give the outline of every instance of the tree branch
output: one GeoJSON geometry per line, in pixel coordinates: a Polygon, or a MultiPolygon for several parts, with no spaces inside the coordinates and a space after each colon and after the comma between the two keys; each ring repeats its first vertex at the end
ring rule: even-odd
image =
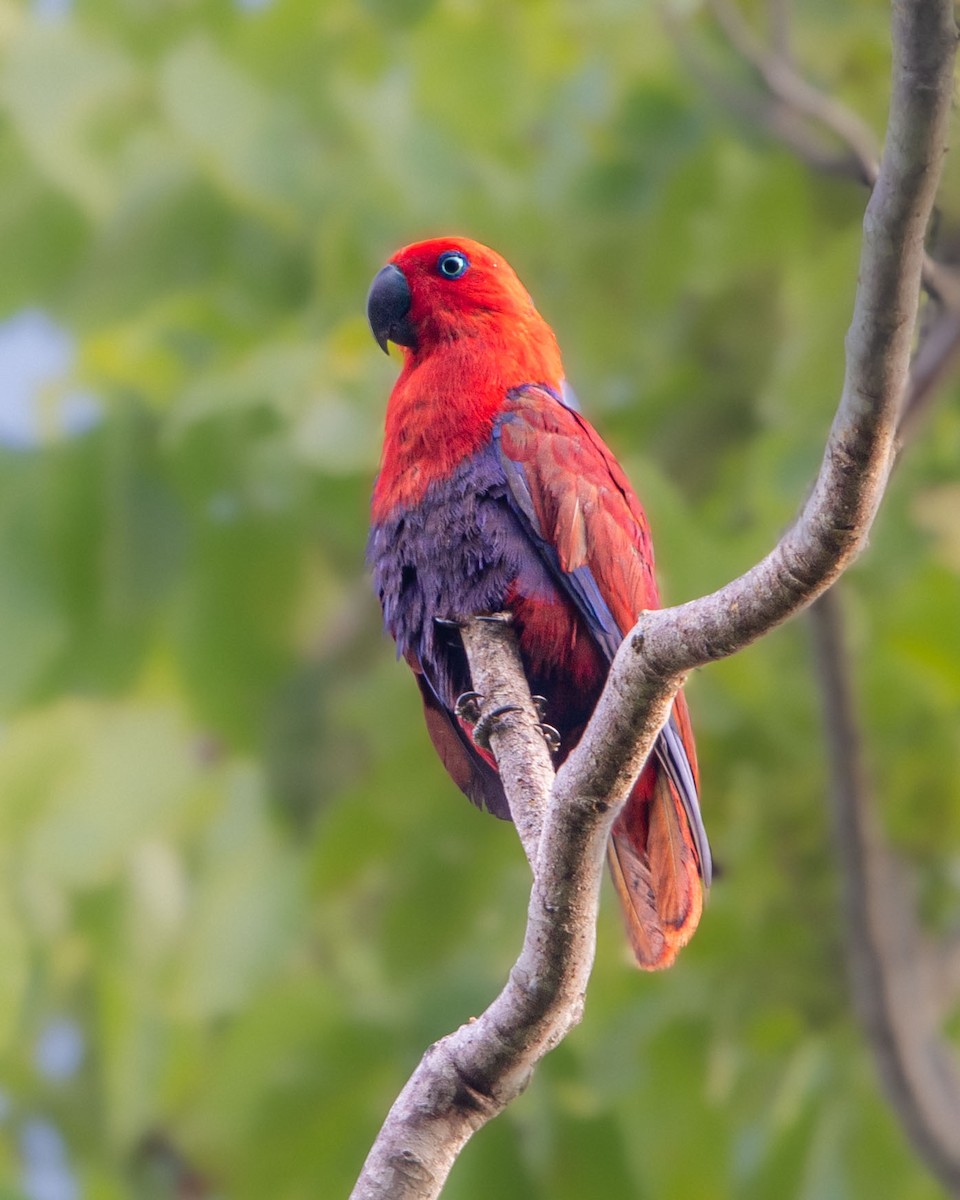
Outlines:
{"type": "MultiPolygon", "coordinates": [[[[473,1132],[498,1113],[525,1088],[536,1063],[580,1020],[586,986],[593,960],[600,884],[613,800],[595,801],[590,793],[578,793],[556,781],[548,810],[546,791],[529,797],[532,811],[547,810],[536,860],[524,944],[503,991],[480,1017],[431,1046],[389,1112],[352,1195],[355,1200],[427,1200],[438,1195],[456,1157],[473,1132]]],[[[498,626],[480,617],[469,623],[464,632],[475,685],[484,679],[488,695],[530,697],[508,623],[498,626]]],[[[545,752],[542,736],[525,714],[520,720],[502,723],[491,735],[505,782],[521,777],[527,763],[537,764],[545,752]]],[[[518,793],[511,793],[511,811],[519,812],[518,793]]],[[[537,789],[528,780],[521,795],[537,789]]]]}
{"type": "MultiPolygon", "coordinates": [[[[835,842],[843,887],[843,905],[853,997],[891,1105],[924,1163],[953,1192],[960,1192],[960,1059],[940,1030],[944,1014],[960,994],[960,957],[949,943],[936,944],[921,930],[908,871],[882,838],[874,816],[843,629],[842,599],[835,588],[820,598],[811,611],[830,767],[835,842]]],[[[818,122],[845,144],[860,177],[871,184],[877,174],[876,153],[869,128],[841,105],[806,82],[783,56],[761,44],[730,0],[709,0],[711,10],[732,47],[755,69],[777,101],[795,113],[818,122]]],[[[897,448],[906,442],[960,353],[957,274],[928,257],[924,265],[924,282],[946,307],[922,334],[899,419],[897,448]]]]}
{"type": "Polygon", "coordinates": [[[852,991],[855,1005],[873,1051],[886,1094],[919,1155],[953,1195],[960,1192],[960,1058],[942,1034],[944,992],[939,950],[920,927],[908,872],[882,840],[874,815],[844,635],[841,596],[836,588],[821,597],[811,611],[830,767],[834,837],[839,862],[852,991]]]}
{"type": "Polygon", "coordinates": [[[792,13],[792,0],[768,0],[767,11],[769,30],[769,40],[776,53],[785,61],[790,62],[790,37],[792,13]]]}
{"type": "Polygon", "coordinates": [[[782,102],[773,103],[768,95],[758,97],[755,90],[733,82],[715,69],[707,57],[695,44],[689,33],[688,23],[678,17],[669,3],[663,3],[659,11],[680,58],[684,61],[688,72],[732,113],[759,127],[792,150],[799,158],[819,171],[855,176],[862,180],[863,174],[855,155],[848,152],[840,157],[811,122],[782,102]]]}
{"type": "MultiPolygon", "coordinates": [[[[934,944],[921,930],[905,867],[883,841],[873,815],[842,626],[841,597],[832,589],[811,610],[827,734],[836,847],[841,873],[853,996],[890,1102],[919,1154],[934,1174],[954,1192],[960,1191],[960,1151],[955,1132],[960,1126],[960,1061],[939,1027],[960,993],[960,951],[955,943],[934,944]]],[[[710,0],[710,8],[733,48],[760,74],[773,97],[795,114],[815,119],[845,144],[860,177],[870,183],[876,177],[876,154],[868,128],[834,99],[818,92],[778,53],[763,46],[729,0],[710,0]]],[[[922,334],[899,419],[897,449],[908,441],[960,352],[957,273],[927,257],[924,264],[924,283],[946,305],[922,334]]],[[[823,149],[812,139],[797,142],[794,125],[786,125],[794,150],[818,167],[823,166],[823,149]]],[[[777,132],[776,122],[766,119],[767,126],[777,132]]]]}
{"type": "MultiPolygon", "coordinates": [[[[537,1061],[579,1020],[592,961],[602,864],[610,828],[654,742],[686,670],[737,651],[810,603],[832,583],[864,544],[890,470],[898,410],[906,374],[917,311],[924,238],[943,158],[956,35],[950,4],[943,0],[894,0],[894,62],[890,121],[881,170],[865,216],[859,287],[847,343],[847,370],[843,393],[814,490],[795,524],[761,563],[719,591],[676,608],[644,613],[616,655],[606,688],[584,736],[556,776],[543,823],[523,947],[504,989],[482,1016],[431,1046],[391,1110],[353,1193],[355,1199],[425,1200],[438,1194],[457,1154],[471,1134],[523,1090],[537,1061]]],[[[496,746],[504,779],[522,776],[518,747],[540,736],[529,726],[496,746]]]]}
{"type": "MultiPolygon", "coordinates": [[[[842,885],[842,903],[853,999],[890,1102],[920,1157],[947,1188],[960,1194],[960,1057],[942,1032],[942,1021],[960,996],[960,955],[955,938],[933,939],[922,930],[909,871],[884,840],[876,819],[854,689],[850,653],[845,634],[842,589],[833,588],[812,605],[811,621],[828,756],[834,838],[842,885]]],[[[898,452],[909,440],[960,352],[960,314],[947,308],[925,332],[914,358],[898,426],[898,452]]]]}
{"type": "Polygon", "coordinates": [[[801,76],[790,61],[777,51],[767,47],[754,33],[735,4],[728,0],[709,0],[709,8],[730,45],[760,76],[770,93],[789,109],[815,121],[833,134],[850,152],[863,182],[870,186],[876,182],[879,155],[873,131],[860,116],[840,103],[832,96],[819,90],[801,76]]]}
{"type": "Polygon", "coordinates": [[[943,383],[955,369],[960,351],[960,311],[948,308],[939,314],[924,334],[918,348],[911,368],[910,385],[905,395],[898,425],[897,440],[898,452],[914,436],[917,426],[943,383]]]}
{"type": "Polygon", "coordinates": [[[923,239],[932,210],[945,144],[956,36],[951,7],[942,0],[929,4],[899,0],[893,5],[894,55],[890,116],[881,170],[866,210],[859,276],[852,323],[846,338],[846,368],[843,392],[815,486],[799,517],[766,558],[742,576],[710,595],[675,608],[645,613],[619,652],[612,675],[672,676],[735,652],[800,610],[828,588],[862,548],[886,484],[893,459],[898,412],[907,376],[924,258],[923,239]],[[642,663],[635,672],[629,665],[631,658],[642,663]]]}
{"type": "MultiPolygon", "coordinates": [[[[749,26],[736,4],[729,0],[708,0],[708,7],[731,48],[760,78],[772,103],[760,107],[718,80],[701,62],[696,70],[734,111],[749,117],[787,145],[797,156],[817,170],[846,173],[873,188],[879,172],[879,148],[874,135],[867,123],[833,96],[821,91],[806,79],[778,47],[765,45],[749,26]],[[819,131],[825,131],[844,148],[847,157],[840,159],[830,154],[819,131]]],[[[960,281],[954,271],[926,255],[923,266],[924,285],[945,305],[960,311],[960,281]]],[[[680,27],[668,8],[663,10],[667,26],[687,57],[693,52],[680,32],[680,27]]]]}
{"type": "Polygon", "coordinates": [[[544,818],[554,778],[554,770],[544,738],[537,731],[540,718],[535,708],[523,670],[509,614],[475,619],[462,628],[461,636],[469,661],[473,686],[486,701],[484,707],[488,715],[495,709],[507,709],[491,724],[490,745],[498,762],[513,821],[531,868],[535,868],[544,818]]]}

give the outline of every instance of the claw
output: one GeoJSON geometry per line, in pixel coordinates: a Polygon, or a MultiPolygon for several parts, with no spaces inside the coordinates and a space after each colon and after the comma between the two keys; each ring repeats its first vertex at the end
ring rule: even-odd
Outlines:
{"type": "Polygon", "coordinates": [[[498,718],[510,712],[523,712],[522,706],[507,704],[498,707],[485,714],[476,722],[473,732],[473,738],[476,744],[483,749],[490,749],[490,738],[498,718]]]}
{"type": "Polygon", "coordinates": [[[541,733],[551,754],[557,753],[561,746],[561,738],[558,730],[548,723],[541,721],[537,726],[541,733]]]}
{"type": "Polygon", "coordinates": [[[444,627],[460,629],[463,625],[463,621],[453,618],[434,617],[434,624],[444,627]]]}
{"type": "Polygon", "coordinates": [[[557,753],[561,746],[561,738],[558,730],[545,721],[548,702],[544,696],[535,694],[531,696],[532,701],[540,719],[537,725],[544,739],[551,754],[557,753]]]}
{"type": "Polygon", "coordinates": [[[476,724],[480,719],[483,696],[475,691],[467,690],[457,698],[454,709],[455,715],[471,724],[476,724]]]}

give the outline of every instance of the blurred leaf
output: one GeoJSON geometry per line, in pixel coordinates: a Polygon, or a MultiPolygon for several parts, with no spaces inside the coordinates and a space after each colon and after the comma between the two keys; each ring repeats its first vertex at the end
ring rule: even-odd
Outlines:
{"type": "Polygon", "coordinates": [[[188,735],[176,714],[162,710],[89,705],[79,701],[66,701],[34,716],[24,718],[9,731],[1,765],[8,815],[27,825],[22,866],[25,873],[50,885],[69,889],[100,883],[113,875],[137,842],[152,830],[171,828],[190,801],[191,772],[188,735]]]}
{"type": "Polygon", "coordinates": [[[8,457],[0,476],[0,646],[2,650],[3,670],[0,674],[0,709],[6,711],[31,694],[56,656],[64,650],[68,634],[67,621],[55,583],[54,569],[45,553],[36,504],[43,487],[32,459],[8,457]]]}
{"type": "Polygon", "coordinates": [[[936,541],[936,552],[940,560],[954,571],[960,574],[960,484],[945,484],[918,494],[914,502],[914,510],[919,527],[933,535],[936,541]]]}
{"type": "MultiPolygon", "coordinates": [[[[717,587],[768,550],[807,494],[841,385],[865,195],[852,180],[816,176],[736,114],[677,55],[654,8],[600,0],[590,6],[417,1],[0,2],[0,319],[42,322],[77,348],[51,387],[0,389],[1,431],[49,413],[72,391],[95,399],[98,423],[0,447],[0,953],[0,1194],[25,1196],[30,1121],[53,1133],[61,1170],[85,1197],[173,1196],[188,1184],[240,1200],[346,1195],[386,1109],[426,1045],[477,1012],[496,994],[520,944],[530,876],[512,829],[470,807],[430,751],[415,683],[383,634],[363,564],[369,496],[396,361],[379,355],[363,317],[369,279],[396,248],[423,235],[462,230],[499,247],[555,328],[580,399],[632,477],[652,519],[664,595],[678,601],[717,587]],[[70,1021],[86,1039],[82,1065],[60,1082],[38,1070],[35,1046],[51,1020],[70,1021]]],[[[671,972],[653,979],[633,971],[608,885],[584,1022],[540,1070],[522,1100],[469,1146],[446,1187],[454,1198],[616,1196],[932,1198],[938,1195],[887,1109],[849,1007],[808,636],[800,622],[688,681],[718,876],[697,937],[671,972]]],[[[953,389],[901,463],[867,552],[845,581],[860,694],[883,827],[915,869],[923,919],[937,932],[960,922],[960,641],[957,530],[960,417],[953,389]]],[[[815,83],[856,107],[879,131],[887,107],[888,12],[868,1],[795,7],[790,52],[815,83]]],[[[960,156],[949,157],[937,244],[954,242],[960,156]]],[[[710,60],[741,77],[717,40],[710,60]]]]}
{"type": "Polygon", "coordinates": [[[103,214],[113,204],[119,176],[114,147],[121,108],[135,99],[140,79],[129,58],[113,44],[80,30],[55,25],[26,23],[12,42],[0,80],[0,99],[38,169],[94,215],[103,214]]]}
{"type": "Polygon", "coordinates": [[[179,1001],[190,1016],[207,1018],[235,1010],[247,1001],[257,984],[268,979],[284,960],[295,936],[301,875],[295,854],[278,842],[266,823],[257,773],[237,768],[226,781],[226,808],[210,831],[199,866],[200,879],[192,903],[192,921],[185,949],[179,1001]]]}
{"type": "Polygon", "coordinates": [[[163,66],[160,83],[163,108],[178,132],[194,150],[202,167],[211,171],[218,182],[242,203],[250,203],[289,227],[301,220],[296,205],[311,201],[314,184],[313,168],[319,148],[291,102],[266,94],[234,67],[209,39],[198,35],[178,47],[163,66]]]}

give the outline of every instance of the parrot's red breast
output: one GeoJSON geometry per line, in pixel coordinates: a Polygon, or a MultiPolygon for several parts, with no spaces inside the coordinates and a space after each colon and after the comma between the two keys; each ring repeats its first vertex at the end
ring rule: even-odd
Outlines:
{"type": "MultiPolygon", "coordinates": [[[[376,276],[367,303],[371,325],[381,347],[391,340],[403,347],[403,366],[388,405],[383,453],[373,498],[369,555],[387,627],[418,679],[430,736],[451,777],[474,802],[505,818],[510,814],[493,758],[476,746],[456,708],[457,697],[470,688],[469,670],[455,623],[482,612],[511,611],[531,692],[546,697],[547,719],[561,734],[560,760],[577,742],[601,692],[616,648],[643,609],[659,606],[650,536],[643,511],[619,465],[596,432],[568,400],[557,341],[508,263],[470,238],[440,238],[406,247],[376,276]]],[[[668,966],[696,928],[702,907],[701,880],[710,883],[710,854],[699,810],[696,754],[682,693],[611,835],[610,865],[638,965],[650,969],[668,966]]]]}

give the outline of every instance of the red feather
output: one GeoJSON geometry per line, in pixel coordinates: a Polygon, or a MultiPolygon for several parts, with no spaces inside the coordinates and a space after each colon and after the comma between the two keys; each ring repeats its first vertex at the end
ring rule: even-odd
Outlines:
{"type": "MultiPolygon", "coordinates": [[[[659,606],[650,533],[642,508],[614,457],[584,417],[562,403],[562,366],[555,339],[510,267],[491,251],[468,239],[444,238],[407,247],[394,257],[381,293],[371,289],[370,311],[377,338],[402,341],[405,363],[391,397],[380,473],[374,490],[371,556],[388,627],[419,678],[430,737],[454,781],[476,802],[501,815],[509,815],[494,761],[475,746],[453,708],[456,691],[470,685],[466,661],[454,631],[443,622],[498,608],[511,610],[530,687],[548,698],[547,719],[562,732],[561,759],[577,742],[603,687],[615,648],[643,609],[659,606]],[[450,258],[460,274],[448,279],[441,267],[450,258]]],[[[702,909],[701,875],[709,882],[709,852],[699,813],[697,762],[686,704],[679,695],[670,720],[614,827],[608,855],[637,962],[648,970],[668,966],[696,928],[702,909]]]]}
{"type": "Polygon", "coordinates": [[[490,437],[494,421],[509,389],[532,381],[560,388],[563,377],[561,358],[552,330],[539,314],[513,270],[492,251],[468,239],[437,239],[405,248],[390,261],[404,272],[413,299],[408,319],[417,329],[418,349],[404,348],[404,365],[392,392],[379,476],[374,490],[373,515],[375,521],[396,505],[419,503],[432,481],[446,478],[457,464],[477,451],[490,437]],[[455,286],[434,271],[438,255],[454,242],[470,257],[471,269],[455,286]]]}

